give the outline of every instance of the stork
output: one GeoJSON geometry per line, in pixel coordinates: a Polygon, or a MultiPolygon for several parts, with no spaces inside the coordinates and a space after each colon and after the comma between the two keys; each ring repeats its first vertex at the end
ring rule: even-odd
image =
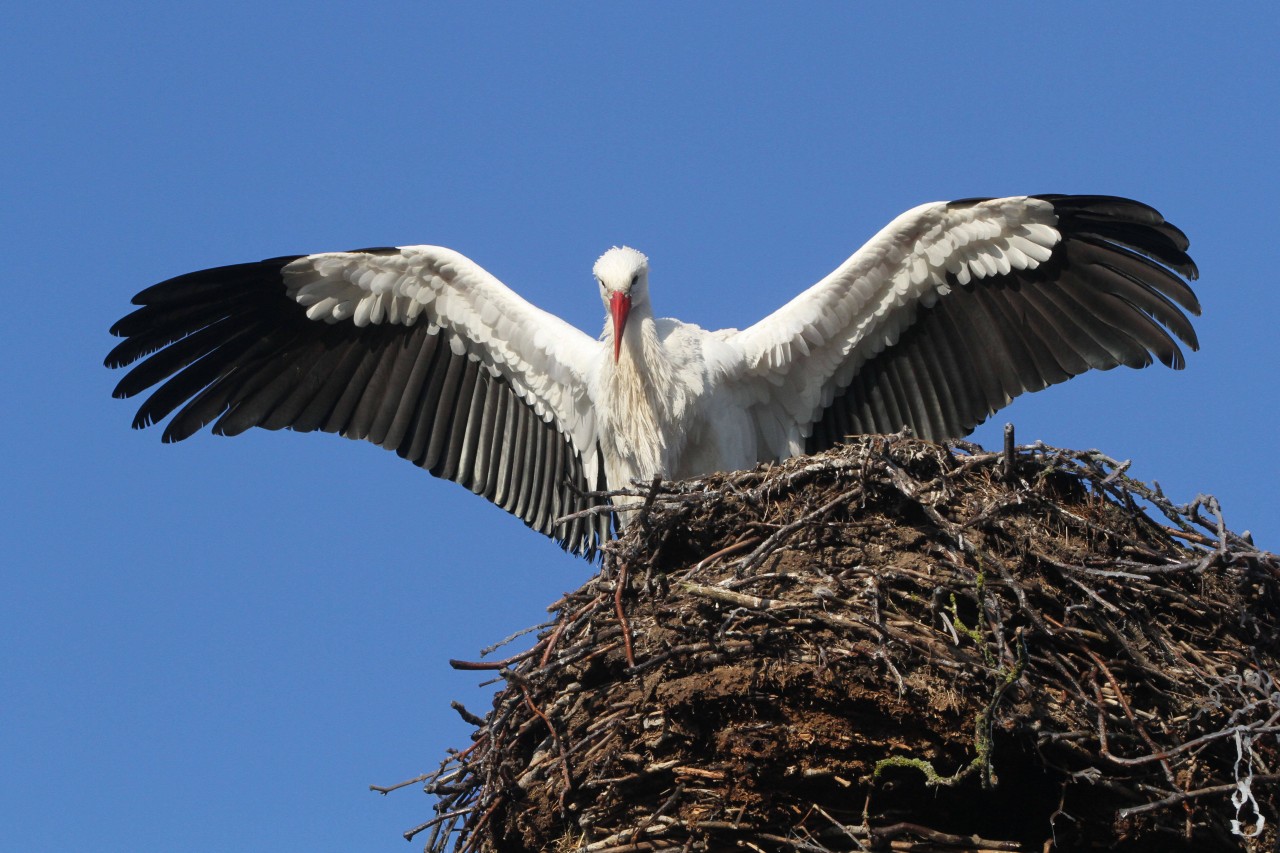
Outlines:
{"type": "Polygon", "coordinates": [[[1186,281],[1198,277],[1185,235],[1149,206],[1118,197],[1042,195],[927,203],[897,217],[837,269],[754,326],[712,332],[652,313],[647,256],[627,247],[609,249],[594,265],[595,283],[608,316],[597,340],[524,300],[475,263],[451,249],[424,245],[281,257],[188,273],[145,289],[132,300],[138,307],[110,329],[124,339],[105,359],[112,369],[139,362],[119,382],[114,396],[128,398],[155,386],[132,422],[139,429],[173,415],[162,435],[166,442],[181,441],[213,422],[213,432],[232,436],[252,427],[330,432],[373,442],[492,501],[573,552],[590,557],[609,534],[608,514],[580,512],[603,502],[597,493],[654,477],[679,478],[742,468],[828,448],[850,435],[909,430],[927,440],[961,437],[1014,398],[1093,369],[1185,364],[1175,337],[1194,350],[1199,346],[1187,314],[1199,315],[1198,301],[1186,281]]]}

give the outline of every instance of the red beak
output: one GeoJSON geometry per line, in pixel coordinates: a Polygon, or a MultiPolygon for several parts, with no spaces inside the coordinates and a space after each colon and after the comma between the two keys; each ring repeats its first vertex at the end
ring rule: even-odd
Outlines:
{"type": "Polygon", "coordinates": [[[631,297],[627,294],[616,290],[610,297],[610,311],[612,319],[614,334],[614,342],[615,362],[619,359],[621,342],[631,304],[631,297]]]}

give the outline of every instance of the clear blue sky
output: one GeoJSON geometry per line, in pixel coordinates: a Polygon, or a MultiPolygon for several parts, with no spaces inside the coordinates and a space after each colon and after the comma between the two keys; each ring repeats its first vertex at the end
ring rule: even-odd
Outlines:
{"type": "Polygon", "coordinates": [[[441,243],[468,254],[529,298],[594,333],[602,319],[589,268],[602,249],[624,241],[650,254],[655,310],[708,326],[747,325],[829,271],[895,214],[926,200],[1053,191],[1120,194],[1152,203],[1189,234],[1202,275],[1201,349],[1181,374],[1159,368],[1092,375],[1019,401],[978,434],[988,444],[1009,419],[1022,439],[1106,450],[1183,501],[1208,491],[1222,498],[1230,524],[1280,548],[1276,232],[1280,17],[1267,4],[588,4],[74,3],[19,4],[0,33],[5,311],[0,312],[4,513],[0,522],[0,849],[7,851],[405,851],[399,832],[429,815],[430,800],[414,789],[381,799],[365,789],[432,769],[447,746],[467,744],[450,698],[483,712],[489,692],[445,664],[540,619],[545,605],[585,580],[590,569],[459,487],[433,479],[382,450],[330,436],[258,432],[232,440],[203,435],[175,447],[128,428],[135,406],[111,399],[107,329],[142,286],[196,268],[281,254],[399,243],[441,243]]]}

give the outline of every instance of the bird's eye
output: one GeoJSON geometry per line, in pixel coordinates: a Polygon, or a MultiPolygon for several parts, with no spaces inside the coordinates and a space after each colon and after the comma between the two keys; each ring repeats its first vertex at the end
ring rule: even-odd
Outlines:
{"type": "Polygon", "coordinates": [[[638,279],[638,273],[634,273],[631,277],[631,287],[635,285],[638,279]]]}

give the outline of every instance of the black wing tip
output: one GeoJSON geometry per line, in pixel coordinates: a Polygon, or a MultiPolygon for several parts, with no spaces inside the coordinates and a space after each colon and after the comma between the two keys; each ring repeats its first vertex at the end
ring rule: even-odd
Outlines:
{"type": "Polygon", "coordinates": [[[111,369],[119,369],[124,367],[131,363],[134,359],[130,358],[121,350],[122,344],[113,348],[103,360],[104,367],[111,369]]]}
{"type": "MultiPolygon", "coordinates": [[[[1150,262],[1167,268],[1188,281],[1198,281],[1199,271],[1193,259],[1187,254],[1191,241],[1182,230],[1166,220],[1156,208],[1131,198],[1108,195],[1081,195],[1043,194],[1032,197],[1050,202],[1062,221],[1064,234],[1091,234],[1110,244],[1113,251],[1129,251],[1145,256],[1150,262]]],[[[1200,316],[1203,309],[1194,291],[1184,285],[1176,288],[1148,286],[1175,301],[1179,308],[1193,316],[1200,316]]],[[[1171,339],[1170,346],[1154,353],[1157,359],[1168,368],[1180,371],[1186,367],[1184,353],[1171,339]]],[[[1184,331],[1173,328],[1179,339],[1193,352],[1200,349],[1198,337],[1188,322],[1184,331]]],[[[1159,324],[1166,325],[1164,318],[1151,315],[1159,324]]]]}
{"type": "MultiPolygon", "coordinates": [[[[1182,230],[1166,220],[1158,210],[1147,204],[1125,197],[1105,195],[1076,195],[1044,194],[1031,197],[1050,202],[1062,223],[1064,233],[1091,234],[1105,241],[1142,255],[1175,272],[1187,281],[1199,280],[1199,269],[1188,253],[1191,241],[1182,230]]],[[[1200,316],[1201,306],[1194,293],[1187,287],[1179,294],[1168,293],[1182,308],[1194,316],[1200,316]]]]}
{"type": "MultiPolygon", "coordinates": [[[[1174,268],[1188,281],[1197,281],[1199,278],[1199,268],[1189,256],[1185,256],[1185,264],[1181,267],[1174,268]]],[[[1189,311],[1198,317],[1201,312],[1201,307],[1197,299],[1194,305],[1186,306],[1189,311]]]]}
{"type": "MultiPolygon", "coordinates": [[[[145,379],[138,375],[157,353],[162,353],[178,342],[232,314],[265,310],[266,301],[283,298],[281,270],[288,264],[306,255],[293,254],[251,262],[224,265],[193,271],[169,278],[141,290],[130,300],[137,308],[112,324],[108,332],[121,339],[104,358],[104,367],[114,370],[134,366],[134,370],[122,378],[112,391],[113,398],[128,399],[158,385],[166,377],[152,375],[145,379]]],[[[140,430],[164,420],[147,413],[145,403],[133,421],[133,427],[140,430]]],[[[176,438],[166,433],[165,442],[176,441],[187,436],[176,438]]]]}
{"type": "Polygon", "coordinates": [[[1191,241],[1182,230],[1168,221],[1159,210],[1143,202],[1120,196],[1089,194],[1070,195],[1066,194],[1039,194],[1030,197],[1049,202],[1059,214],[1091,216],[1106,220],[1123,220],[1136,224],[1148,226],[1166,237],[1180,252],[1187,252],[1191,241]]]}
{"type": "Polygon", "coordinates": [[[264,280],[280,273],[284,266],[307,255],[294,254],[269,258],[263,260],[223,265],[196,270],[166,279],[143,289],[132,298],[131,304],[142,306],[168,303],[177,300],[184,301],[208,288],[223,290],[236,286],[255,285],[260,287],[264,280]]]}
{"type": "MultiPolygon", "coordinates": [[[[1200,273],[1193,260],[1186,254],[1191,242],[1182,230],[1166,220],[1158,210],[1150,205],[1127,197],[1101,194],[1079,194],[1039,193],[1026,197],[1050,203],[1057,214],[1070,218],[1090,219],[1104,223],[1120,221],[1147,228],[1150,236],[1160,235],[1168,242],[1163,248],[1161,261],[1190,280],[1196,280],[1200,273]]],[[[948,209],[962,209],[992,200],[996,197],[970,197],[947,202],[948,209]]]]}

